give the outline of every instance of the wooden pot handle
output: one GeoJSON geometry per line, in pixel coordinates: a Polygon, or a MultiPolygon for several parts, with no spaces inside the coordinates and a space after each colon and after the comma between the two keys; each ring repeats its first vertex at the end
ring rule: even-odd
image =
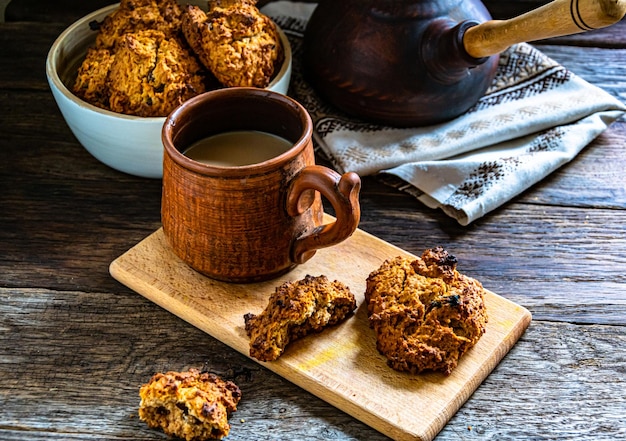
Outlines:
{"type": "Polygon", "coordinates": [[[497,54],[514,44],[522,42],[533,41],[566,35],[574,34],[609,26],[621,20],[626,13],[626,0],[555,0],[550,3],[519,16],[508,20],[493,20],[482,23],[467,30],[463,38],[464,47],[468,54],[477,59],[497,54]]]}
{"type": "Polygon", "coordinates": [[[287,211],[290,216],[294,217],[301,214],[308,208],[307,204],[312,199],[304,196],[312,190],[319,191],[333,206],[336,216],[335,222],[318,227],[308,234],[298,238],[292,243],[291,258],[294,263],[300,264],[305,262],[312,257],[317,249],[331,246],[339,243],[348,238],[356,229],[360,220],[360,213],[359,194],[361,183],[360,177],[355,172],[349,172],[342,175],[326,167],[315,165],[305,167],[295,178],[291,184],[287,199],[287,211]]]}

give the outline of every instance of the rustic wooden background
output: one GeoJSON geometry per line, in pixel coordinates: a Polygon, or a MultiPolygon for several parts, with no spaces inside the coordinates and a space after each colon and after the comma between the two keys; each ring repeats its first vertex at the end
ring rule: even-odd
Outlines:
{"type": "MultiPolygon", "coordinates": [[[[160,226],[160,182],[119,174],[96,161],[75,140],[58,111],[46,82],[44,67],[46,53],[55,38],[70,22],[110,1],[70,1],[12,0],[5,9],[5,23],[0,23],[0,391],[0,440],[153,440],[166,438],[137,419],[138,387],[156,371],[202,367],[238,382],[245,394],[228,439],[382,440],[386,437],[268,371],[114,281],[107,271],[110,262],[160,226]]],[[[489,289],[530,309],[534,319],[525,335],[438,436],[436,440],[507,439],[611,440],[626,437],[626,361],[624,355],[626,340],[626,121],[618,121],[572,162],[498,210],[466,227],[369,177],[363,179],[361,228],[414,254],[432,245],[442,245],[458,256],[461,270],[481,280],[489,289]]],[[[607,29],[537,43],[538,48],[590,82],[626,102],[626,21],[607,29]]],[[[494,16],[505,18],[536,6],[538,1],[487,1],[494,16]]]]}

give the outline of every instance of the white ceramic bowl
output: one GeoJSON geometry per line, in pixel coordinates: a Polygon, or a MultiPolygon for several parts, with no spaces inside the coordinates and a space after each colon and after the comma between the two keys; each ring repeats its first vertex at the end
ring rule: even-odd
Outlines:
{"type": "MultiPolygon", "coordinates": [[[[88,47],[95,42],[96,32],[90,29],[89,23],[95,20],[100,22],[120,5],[115,4],[98,10],[78,20],[64,31],[53,44],[48,54],[46,62],[46,75],[53,95],[66,122],[75,136],[85,149],[101,162],[117,170],[141,177],[162,178],[163,145],[161,139],[161,131],[166,117],[143,117],[131,116],[105,110],[92,105],[75,96],[70,90],[76,76],[78,68],[84,57],[88,47]]],[[[289,43],[283,31],[278,29],[285,51],[285,61],[281,69],[267,88],[286,95],[290,80],[292,56],[289,43]]]]}

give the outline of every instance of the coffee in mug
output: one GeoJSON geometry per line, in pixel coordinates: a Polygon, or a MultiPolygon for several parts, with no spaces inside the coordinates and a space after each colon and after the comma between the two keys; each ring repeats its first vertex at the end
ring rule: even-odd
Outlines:
{"type": "Polygon", "coordinates": [[[341,175],[331,169],[315,164],[312,137],[313,126],[309,114],[298,102],[285,95],[258,88],[226,88],[205,93],[186,101],[167,117],[161,134],[165,150],[163,173],[162,220],[164,234],[174,253],[195,270],[210,277],[227,282],[253,282],[274,278],[313,257],[317,249],[338,244],[349,237],[357,228],[360,217],[359,195],[360,177],[352,172],[341,175]],[[322,195],[332,204],[337,220],[324,225],[322,195]],[[280,137],[287,145],[264,148],[261,138],[280,137]],[[204,152],[198,157],[191,151],[197,147],[204,152]],[[230,138],[227,143],[222,143],[224,138],[230,138]]]}
{"type": "Polygon", "coordinates": [[[196,161],[217,166],[240,166],[263,162],[284,153],[292,147],[293,143],[279,136],[270,133],[252,130],[238,130],[210,136],[197,141],[184,151],[184,155],[196,161]]]}

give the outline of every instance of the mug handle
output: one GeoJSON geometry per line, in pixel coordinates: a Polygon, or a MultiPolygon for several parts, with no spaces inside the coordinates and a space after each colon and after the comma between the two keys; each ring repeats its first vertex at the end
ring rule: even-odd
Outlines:
{"type": "Polygon", "coordinates": [[[326,167],[318,165],[312,165],[306,167],[292,180],[286,201],[288,214],[293,217],[300,215],[310,207],[312,197],[302,197],[312,190],[317,190],[330,202],[334,209],[336,216],[335,222],[319,226],[309,234],[297,238],[292,245],[291,252],[291,258],[294,263],[301,264],[310,259],[318,249],[338,244],[351,236],[358,226],[360,219],[359,193],[361,185],[360,176],[352,171],[341,175],[326,167]]]}

